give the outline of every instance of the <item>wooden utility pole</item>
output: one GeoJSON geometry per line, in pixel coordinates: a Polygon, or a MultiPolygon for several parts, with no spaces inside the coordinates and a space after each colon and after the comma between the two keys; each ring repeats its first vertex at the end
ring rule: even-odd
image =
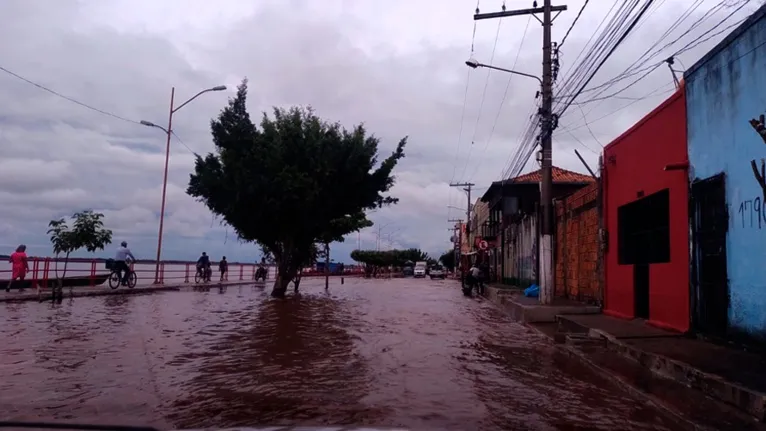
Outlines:
{"type": "Polygon", "coordinates": [[[483,14],[474,14],[474,20],[500,18],[513,16],[530,15],[534,16],[543,26],[543,47],[542,104],[539,114],[542,118],[541,143],[542,158],[540,191],[541,197],[541,236],[538,247],[540,272],[540,303],[545,304],[551,304],[553,297],[553,255],[552,250],[553,218],[552,163],[552,131],[554,127],[554,116],[552,110],[552,44],[551,29],[554,18],[551,12],[557,12],[556,16],[567,9],[567,5],[551,6],[551,0],[543,0],[543,7],[539,8],[523,9],[483,14]],[[535,14],[540,13],[544,16],[541,21],[535,14]]]}
{"type": "Polygon", "coordinates": [[[453,243],[455,254],[455,272],[456,276],[460,266],[460,262],[462,250],[461,251],[462,243],[462,233],[461,226],[463,222],[461,219],[451,219],[447,221],[454,224],[453,228],[454,245],[453,243]]]}
{"type": "Polygon", "coordinates": [[[467,201],[468,201],[466,209],[466,234],[468,234],[470,227],[471,210],[472,208],[471,195],[472,187],[476,185],[473,183],[451,183],[450,186],[453,187],[463,187],[463,190],[467,192],[467,201]]]}

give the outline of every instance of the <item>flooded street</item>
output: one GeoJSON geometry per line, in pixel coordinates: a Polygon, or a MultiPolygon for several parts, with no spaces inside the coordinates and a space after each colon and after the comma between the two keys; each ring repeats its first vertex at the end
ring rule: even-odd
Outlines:
{"type": "Polygon", "coordinates": [[[301,294],[280,301],[268,297],[269,289],[250,286],[232,286],[222,290],[169,292],[158,294],[65,299],[62,304],[12,303],[0,305],[3,326],[0,347],[0,408],[7,419],[47,419],[187,428],[273,424],[402,426],[414,429],[494,430],[675,429],[660,413],[581,366],[557,354],[549,341],[506,318],[487,300],[464,298],[455,282],[405,279],[373,281],[348,278],[343,286],[334,278],[329,294],[324,291],[324,280],[304,280],[301,294]]]}

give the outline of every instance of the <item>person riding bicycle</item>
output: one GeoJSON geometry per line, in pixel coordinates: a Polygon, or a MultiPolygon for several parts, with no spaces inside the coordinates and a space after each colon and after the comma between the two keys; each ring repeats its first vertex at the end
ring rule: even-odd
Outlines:
{"type": "Polygon", "coordinates": [[[127,246],[127,242],[123,241],[117,251],[115,255],[114,262],[114,270],[121,275],[121,282],[124,286],[128,284],[129,276],[131,271],[128,262],[129,257],[132,261],[136,260],[134,256],[127,246]]]}
{"type": "Polygon", "coordinates": [[[196,265],[198,270],[205,279],[209,278],[211,271],[210,267],[211,267],[209,256],[207,256],[206,252],[202,252],[202,254],[198,260],[196,265]]]}

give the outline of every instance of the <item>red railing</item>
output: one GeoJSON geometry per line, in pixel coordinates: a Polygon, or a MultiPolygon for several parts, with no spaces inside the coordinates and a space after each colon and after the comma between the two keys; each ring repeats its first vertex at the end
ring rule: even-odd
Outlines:
{"type": "MultiPolygon", "coordinates": [[[[92,259],[70,258],[67,264],[66,279],[77,280],[76,286],[93,286],[103,284],[111,272],[106,268],[104,259],[92,259]]],[[[29,270],[26,275],[26,280],[42,288],[47,288],[51,286],[51,281],[63,275],[65,262],[63,258],[37,257],[29,257],[29,270]]],[[[196,271],[196,262],[176,262],[160,262],[159,282],[163,284],[180,284],[193,282],[196,271]]],[[[258,264],[230,262],[228,266],[228,271],[223,274],[223,281],[245,281],[254,280],[258,264]]],[[[138,280],[137,285],[152,285],[155,280],[155,263],[151,261],[140,261],[130,265],[131,269],[136,273],[138,280]]],[[[347,276],[356,276],[363,275],[365,271],[361,267],[349,266],[342,275],[347,276]]],[[[8,262],[4,269],[0,269],[0,280],[9,280],[13,274],[8,262]]],[[[306,277],[319,276],[324,276],[324,273],[306,267],[301,274],[306,277]]],[[[221,275],[218,269],[218,263],[214,261],[212,280],[219,280],[221,275]]],[[[268,270],[268,279],[273,280],[276,274],[276,268],[272,265],[265,265],[268,270]]],[[[336,276],[342,274],[330,274],[336,276]]]]}

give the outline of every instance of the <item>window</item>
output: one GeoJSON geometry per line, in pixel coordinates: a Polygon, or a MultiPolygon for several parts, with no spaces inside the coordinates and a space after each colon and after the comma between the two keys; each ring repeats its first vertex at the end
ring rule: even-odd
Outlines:
{"type": "Polygon", "coordinates": [[[618,208],[618,258],[619,264],[627,265],[632,264],[639,264],[662,263],[670,261],[669,214],[669,188],[629,203],[618,208]]]}

